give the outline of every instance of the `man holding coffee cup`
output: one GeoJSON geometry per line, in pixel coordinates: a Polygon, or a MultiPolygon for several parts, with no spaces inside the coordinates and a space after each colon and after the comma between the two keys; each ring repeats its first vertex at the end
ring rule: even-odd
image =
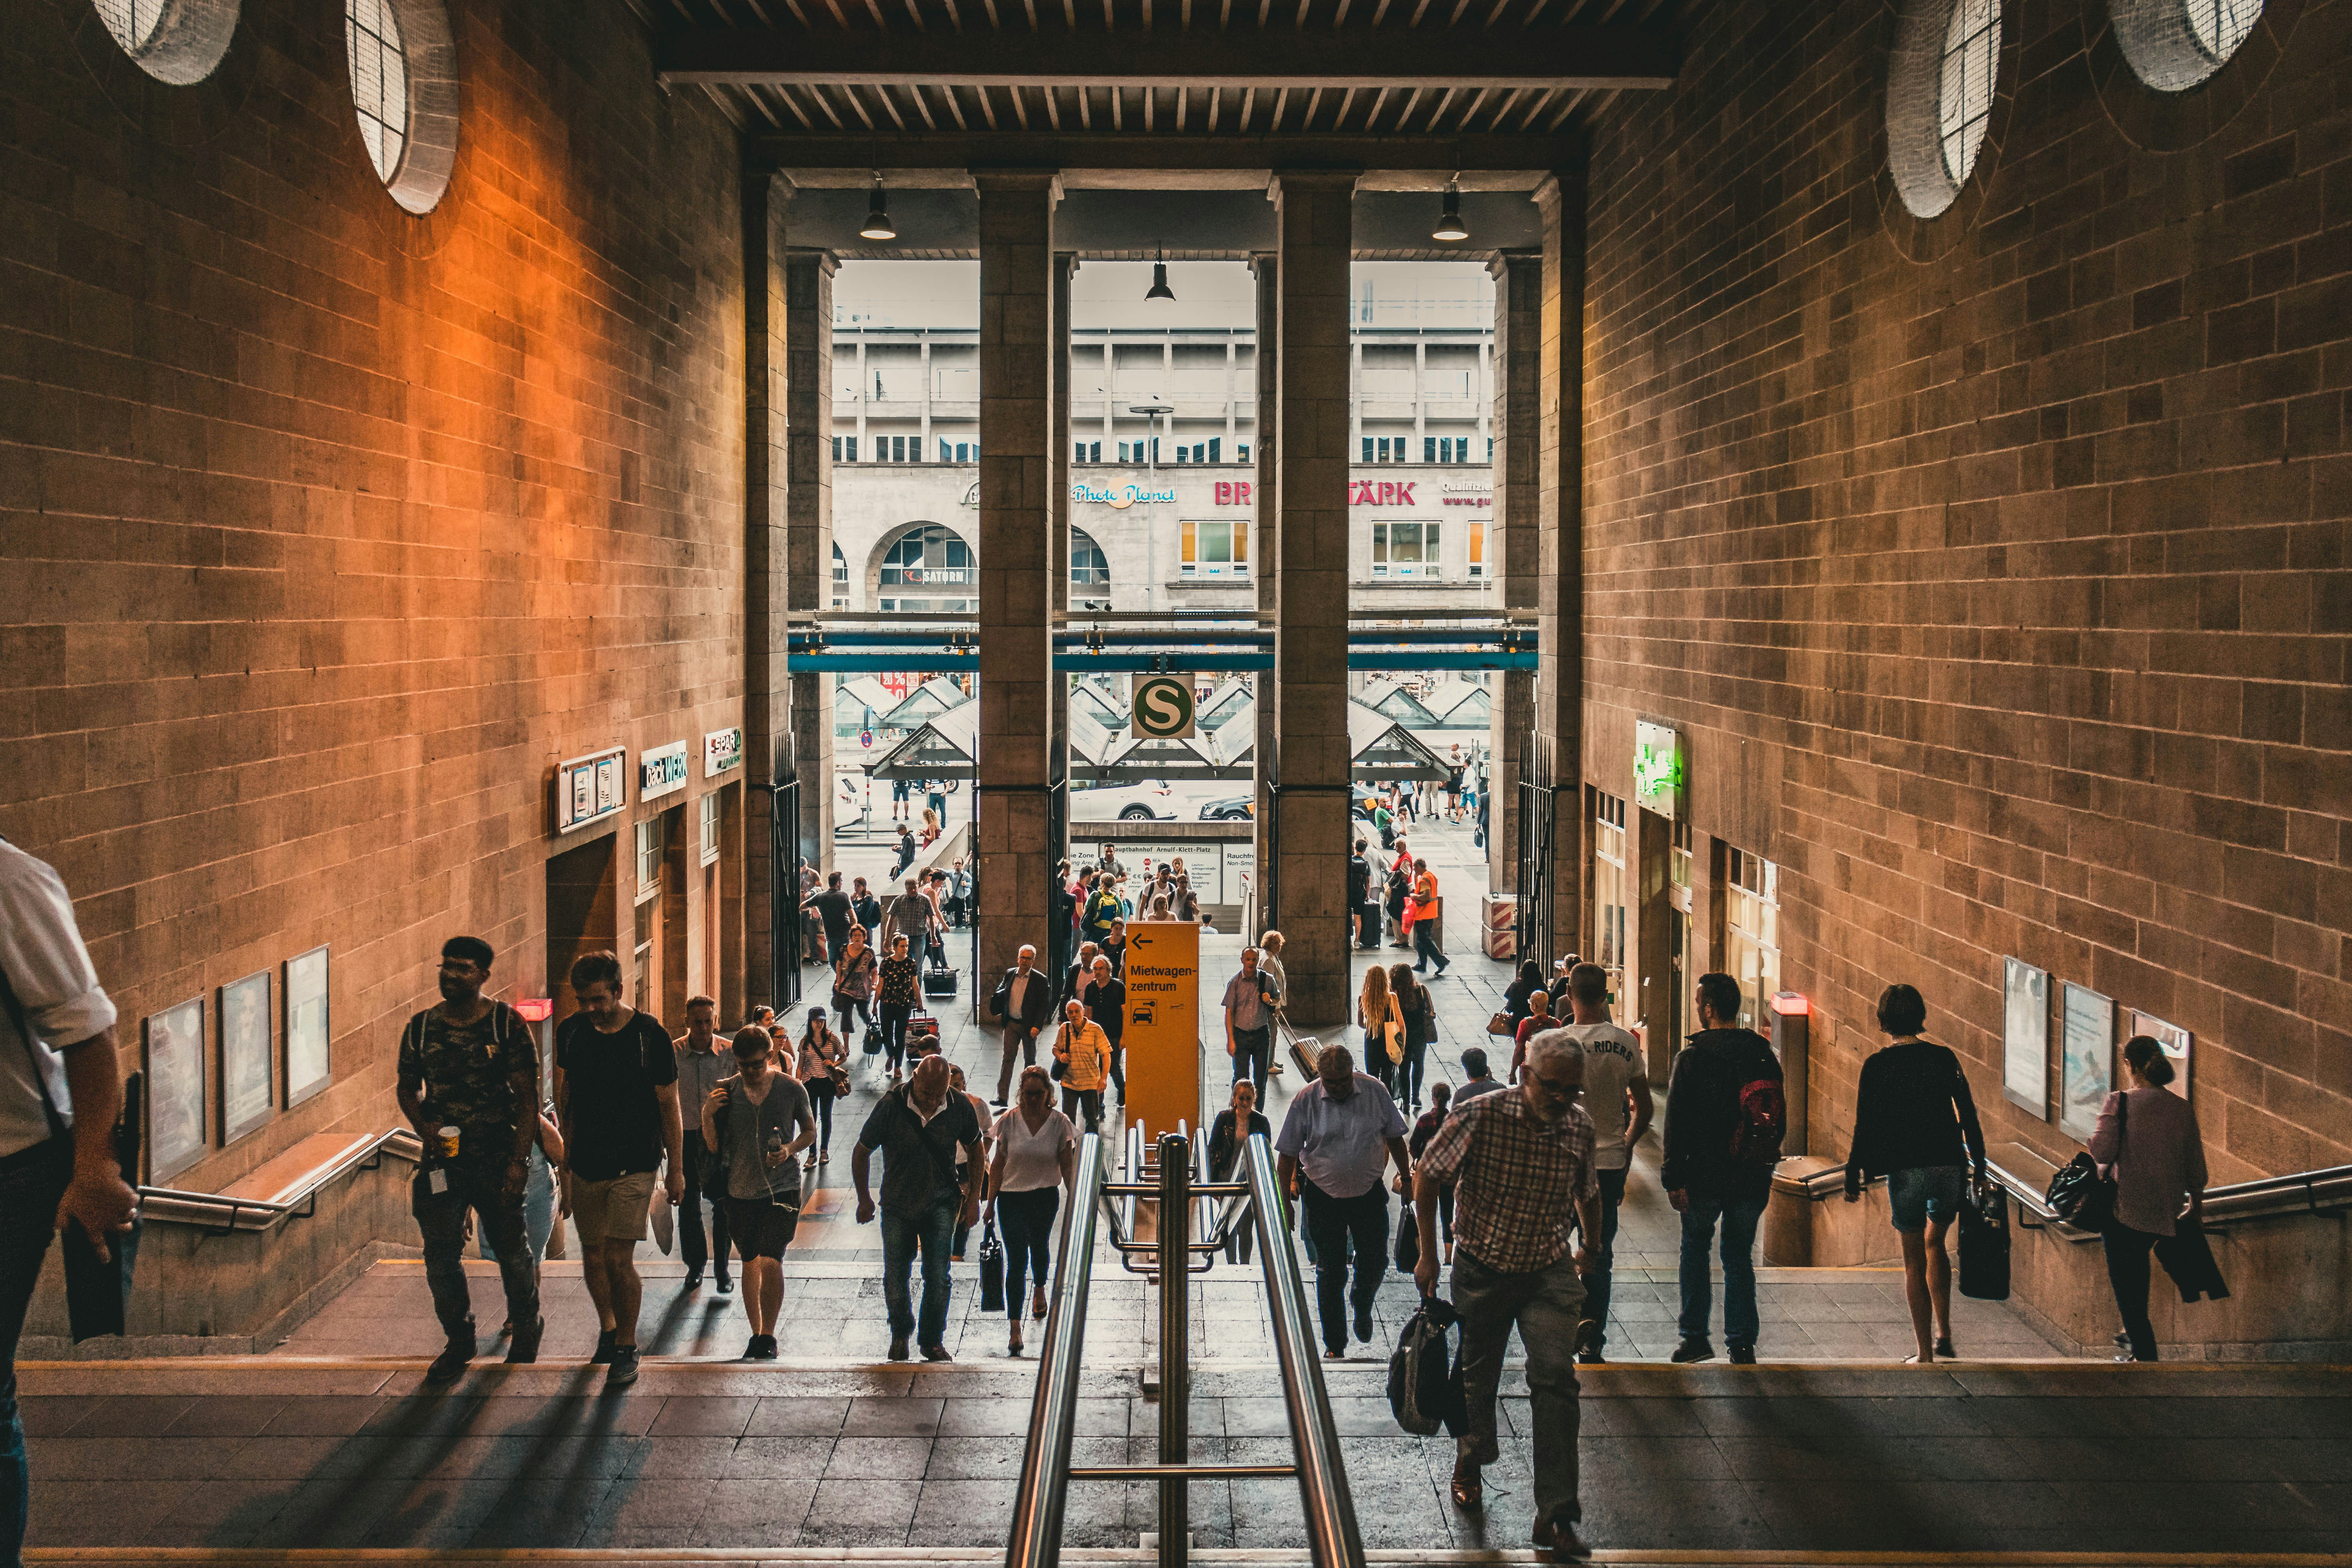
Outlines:
{"type": "Polygon", "coordinates": [[[396,1091],[400,1108],[425,1146],[412,1192],[412,1206],[422,1234],[426,1279],[447,1344],[425,1373],[427,1384],[446,1384],[461,1377],[478,1345],[462,1258],[467,1211],[478,1216],[484,1237],[498,1255],[513,1333],[505,1360],[511,1364],[535,1362],[543,1330],[534,1258],[526,1236],[523,1200],[538,1125],[540,1061],[533,1030],[510,1006],[482,995],[495,954],[488,943],[471,936],[456,936],[444,944],[437,977],[441,1003],[411,1017],[399,1040],[396,1091]]]}

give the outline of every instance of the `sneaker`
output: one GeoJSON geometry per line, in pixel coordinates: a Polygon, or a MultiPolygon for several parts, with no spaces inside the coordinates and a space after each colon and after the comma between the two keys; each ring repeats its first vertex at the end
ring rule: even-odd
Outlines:
{"type": "Polygon", "coordinates": [[[535,1319],[523,1329],[515,1332],[504,1360],[507,1364],[530,1364],[536,1363],[544,1330],[544,1316],[535,1319]]]}
{"type": "Polygon", "coordinates": [[[604,1329],[600,1331],[595,1351],[591,1359],[591,1364],[609,1364],[613,1363],[615,1353],[615,1330],[604,1329]]]}
{"type": "Polygon", "coordinates": [[[926,1345],[921,1348],[922,1356],[927,1362],[939,1363],[948,1362],[953,1359],[952,1354],[941,1344],[926,1345]]]}
{"type": "Polygon", "coordinates": [[[425,1372],[424,1381],[426,1386],[445,1386],[461,1378],[476,1352],[477,1344],[471,1333],[461,1339],[451,1339],[425,1372]]]}
{"type": "Polygon", "coordinates": [[[1715,1359],[1715,1351],[1709,1340],[1703,1337],[1685,1337],[1668,1359],[1674,1363],[1685,1364],[1715,1359]]]}
{"type": "Polygon", "coordinates": [[[715,1283],[716,1293],[720,1296],[728,1296],[733,1292],[733,1281],[728,1275],[721,1274],[717,1277],[715,1283]]]}
{"type": "Polygon", "coordinates": [[[893,1335],[887,1354],[887,1360],[893,1362],[905,1362],[909,1358],[908,1341],[905,1335],[893,1335]]]}
{"type": "Polygon", "coordinates": [[[1353,1326],[1356,1339],[1362,1342],[1369,1342],[1373,1335],[1373,1315],[1370,1307],[1359,1307],[1355,1311],[1353,1326]]]}
{"type": "Polygon", "coordinates": [[[1745,1365],[1757,1365],[1756,1349],[1752,1344],[1735,1344],[1727,1346],[1728,1360],[1731,1364],[1745,1365]]]}
{"type": "Polygon", "coordinates": [[[640,1371],[640,1360],[637,1349],[635,1345],[615,1345],[605,1380],[605,1388],[610,1389],[626,1387],[637,1381],[640,1371]]]}

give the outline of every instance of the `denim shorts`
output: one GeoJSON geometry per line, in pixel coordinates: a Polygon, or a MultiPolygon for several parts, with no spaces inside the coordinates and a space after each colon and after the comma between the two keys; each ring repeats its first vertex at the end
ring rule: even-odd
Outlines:
{"type": "Polygon", "coordinates": [[[1898,1169],[1888,1174],[1888,1193],[1894,1229],[1911,1234],[1924,1231],[1930,1217],[1949,1221],[1956,1218],[1965,1199],[1966,1166],[1955,1165],[1898,1169]]]}

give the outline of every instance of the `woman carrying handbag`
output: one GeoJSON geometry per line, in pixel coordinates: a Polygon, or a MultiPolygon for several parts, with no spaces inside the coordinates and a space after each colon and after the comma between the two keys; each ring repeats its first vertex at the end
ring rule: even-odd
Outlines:
{"type": "Polygon", "coordinates": [[[1402,1110],[1418,1111],[1423,1089],[1424,1055],[1434,1036],[1436,1023],[1433,996],[1427,987],[1417,981],[1415,967],[1400,962],[1390,968],[1390,986],[1392,1008],[1401,1024],[1400,1053],[1395,1059],[1393,1093],[1402,1110]]]}
{"type": "Polygon", "coordinates": [[[805,1168],[811,1170],[828,1161],[833,1109],[836,1100],[847,1093],[847,1044],[826,1025],[824,1009],[814,1006],[809,1011],[807,1027],[798,1046],[798,1075],[809,1100],[817,1130],[817,1142],[806,1152],[805,1168]]]}
{"type": "Polygon", "coordinates": [[[863,1016],[870,1035],[874,1027],[870,1005],[878,972],[878,960],[869,943],[866,929],[861,924],[851,925],[834,969],[833,1003],[840,1019],[840,1034],[845,1041],[856,1039],[853,1014],[863,1016]]]}
{"type": "Polygon", "coordinates": [[[1008,1352],[1018,1357],[1023,1352],[1022,1315],[1024,1274],[1033,1280],[1032,1316],[1042,1321],[1047,1310],[1047,1285],[1061,1190],[1075,1184],[1076,1131],[1066,1114],[1052,1106],[1052,1084],[1045,1070],[1034,1065],[1021,1070],[1015,1104],[995,1119],[988,1204],[983,1226],[1001,1226],[1004,1247],[1005,1306],[1010,1322],[1008,1352]]]}
{"type": "Polygon", "coordinates": [[[1375,964],[1367,971],[1358,1004],[1358,1021],[1364,1037],[1363,1060],[1366,1067],[1392,1096],[1395,1092],[1395,1066],[1403,1055],[1403,1018],[1392,994],[1391,971],[1375,964]]]}
{"type": "Polygon", "coordinates": [[[2150,1252],[2185,1226],[2199,1228],[2208,1173],[2198,1121],[2189,1101],[2167,1089],[2176,1072],[2157,1039],[2138,1035],[2126,1041],[2123,1052],[2133,1087],[2109,1095],[2089,1142],[2090,1156],[2113,1175],[2115,1213],[2102,1233],[2109,1278],[2129,1346],[2116,1360],[2136,1362],[2158,1361],[2158,1348],[2148,1311],[2150,1252]]]}

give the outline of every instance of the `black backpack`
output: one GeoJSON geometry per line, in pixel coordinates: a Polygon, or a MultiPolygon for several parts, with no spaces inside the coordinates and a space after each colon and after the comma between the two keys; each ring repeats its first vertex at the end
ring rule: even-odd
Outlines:
{"type": "Polygon", "coordinates": [[[1388,1394],[1393,1415],[1404,1431],[1418,1436],[1433,1436],[1443,1429],[1459,1437],[1465,1423],[1465,1403],[1460,1361],[1450,1351],[1447,1336],[1459,1319],[1448,1300],[1429,1296],[1401,1331],[1389,1368],[1388,1394]]]}

